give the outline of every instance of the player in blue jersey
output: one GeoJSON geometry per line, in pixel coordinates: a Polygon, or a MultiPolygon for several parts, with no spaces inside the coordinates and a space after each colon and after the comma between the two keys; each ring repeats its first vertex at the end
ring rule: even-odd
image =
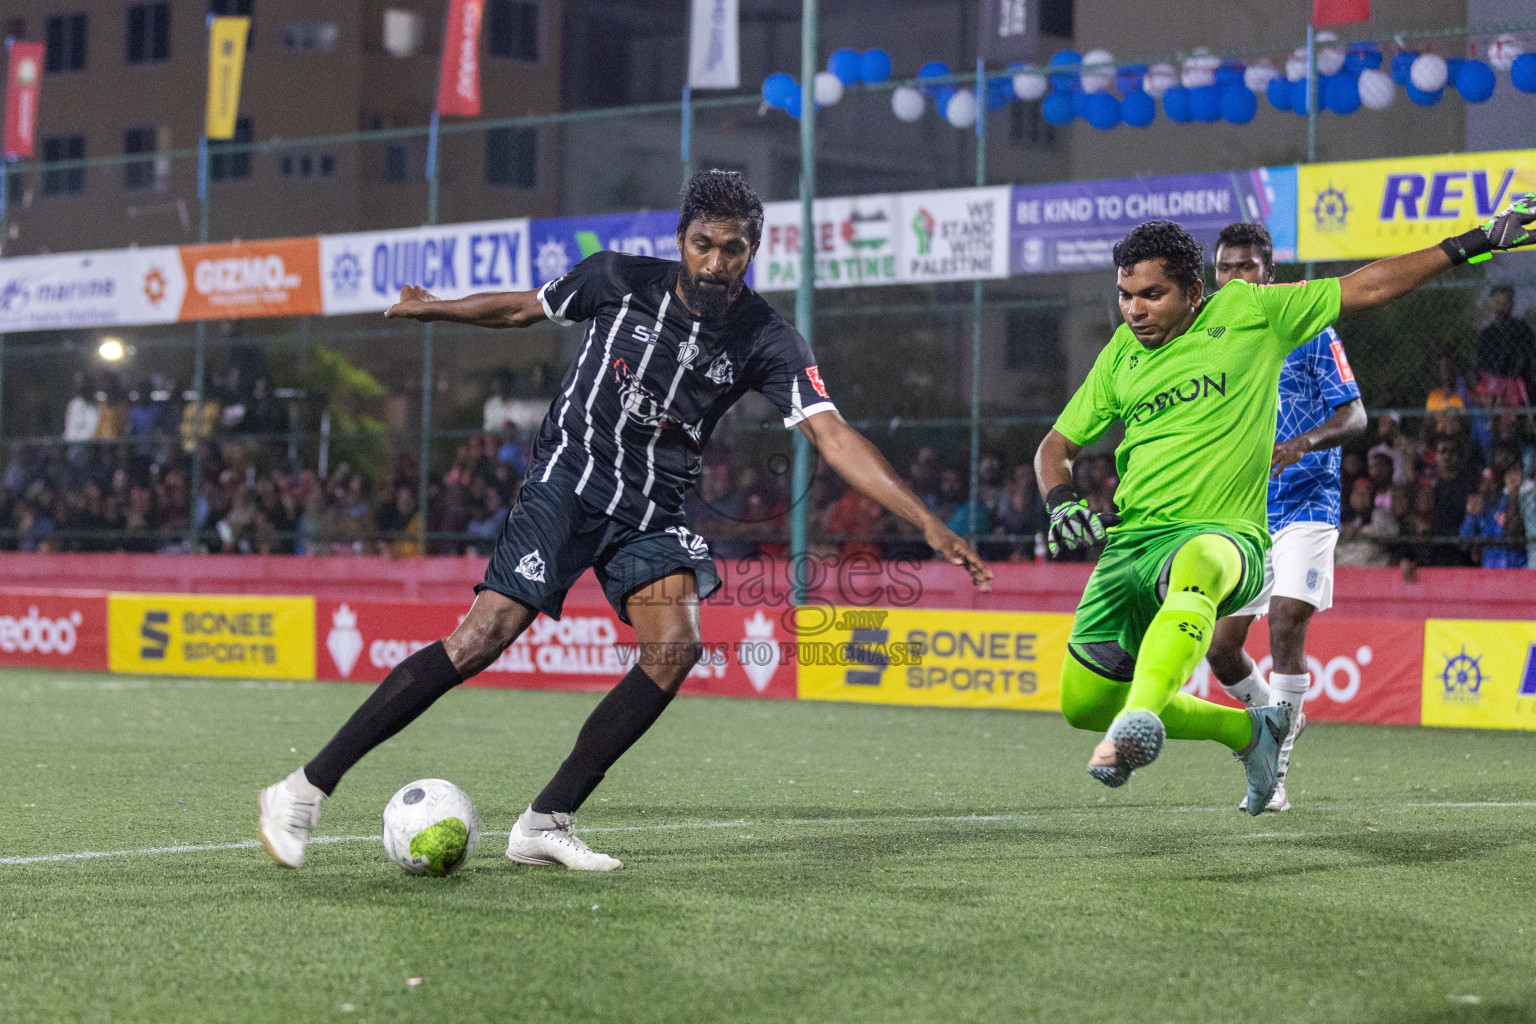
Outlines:
{"type": "MultiPolygon", "coordinates": [[[[1284,702],[1293,708],[1292,725],[1279,754],[1279,783],[1265,810],[1289,810],[1285,783],[1291,750],[1305,723],[1302,708],[1309,685],[1304,643],[1311,616],[1331,606],[1334,553],[1340,526],[1340,444],[1366,430],[1366,413],[1339,337],[1331,327],[1291,353],[1281,370],[1276,438],[1268,496],[1268,527],[1274,544],[1267,556],[1264,588],[1252,602],[1217,623],[1207,659],[1226,692],[1250,707],[1284,702]],[[1272,669],[1268,683],[1242,647],[1255,616],[1269,614],[1272,669]]],[[[1235,222],[1221,230],[1215,252],[1217,289],[1235,279],[1269,285],[1274,275],[1271,237],[1262,225],[1235,222]]]]}

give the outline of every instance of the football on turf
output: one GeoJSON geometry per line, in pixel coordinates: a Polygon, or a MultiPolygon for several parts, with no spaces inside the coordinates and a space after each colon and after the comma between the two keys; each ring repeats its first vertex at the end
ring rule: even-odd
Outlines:
{"type": "Polygon", "coordinates": [[[387,855],[407,873],[419,875],[444,876],[457,869],[472,856],[479,839],[480,829],[477,812],[468,795],[458,787],[442,779],[423,779],[406,784],[390,799],[383,813],[382,838],[387,855]]]}

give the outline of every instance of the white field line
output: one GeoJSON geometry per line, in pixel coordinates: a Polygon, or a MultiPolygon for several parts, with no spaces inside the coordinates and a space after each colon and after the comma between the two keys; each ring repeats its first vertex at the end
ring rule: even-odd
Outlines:
{"type": "MultiPolygon", "coordinates": [[[[762,820],[743,819],[719,822],[696,822],[587,828],[581,834],[598,834],[703,830],[749,827],[804,827],[946,823],[955,824],[1008,823],[1062,816],[1095,817],[1118,812],[1118,808],[1089,809],[1085,808],[1031,813],[988,815],[829,818],[762,820]]],[[[0,866],[20,866],[92,860],[106,858],[130,858],[254,849],[260,845],[256,839],[235,842],[204,844],[186,844],[108,851],[82,851],[30,856],[0,857],[0,866]]],[[[1407,803],[1392,805],[1340,805],[1311,807],[1306,810],[1314,813],[1438,809],[1479,809],[1536,808],[1536,801],[1407,803]]],[[[381,841],[378,834],[313,837],[310,842],[317,845],[381,841]]],[[[1232,813],[1232,807],[1180,807],[1169,809],[1170,813],[1232,813]]],[[[1251,838],[1285,837],[1300,833],[1263,833],[1247,836],[1251,838]]],[[[505,837],[506,831],[482,831],[482,836],[505,837]]]]}

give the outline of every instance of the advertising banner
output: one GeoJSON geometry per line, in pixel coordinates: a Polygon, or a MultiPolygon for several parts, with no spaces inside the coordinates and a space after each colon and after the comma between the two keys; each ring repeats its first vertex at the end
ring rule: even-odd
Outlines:
{"type": "Polygon", "coordinates": [[[897,196],[901,211],[898,280],[907,283],[1003,278],[1009,275],[1009,243],[1008,220],[1010,187],[1004,187],[908,193],[897,196]]]}
{"type": "Polygon", "coordinates": [[[440,67],[440,79],[438,88],[437,111],[441,115],[476,117],[481,114],[479,43],[483,12],[483,0],[449,0],[448,18],[440,67]]]}
{"type": "MultiPolygon", "coordinates": [[[[1413,724],[1419,723],[1424,626],[1421,620],[1391,619],[1350,619],[1322,613],[1311,621],[1306,637],[1307,665],[1311,681],[1304,710],[1311,721],[1332,721],[1413,724]]],[[[1211,674],[1208,663],[1203,660],[1183,691],[1227,706],[1237,706],[1211,674]]],[[[1266,617],[1255,620],[1244,647],[1267,679],[1272,667],[1266,617]]]]}
{"type": "Polygon", "coordinates": [[[125,673],[307,680],[315,678],[315,601],[311,597],[121,594],[109,594],[109,662],[111,671],[125,673]]]}
{"type": "Polygon", "coordinates": [[[1422,687],[1422,725],[1536,730],[1536,622],[1516,621],[1430,619],[1425,624],[1422,687]]]}
{"type": "Polygon", "coordinates": [[[44,44],[7,39],[8,57],[8,82],[6,96],[3,156],[6,160],[32,158],[35,151],[36,117],[44,59],[44,44]]]}
{"type": "Polygon", "coordinates": [[[734,89],[740,86],[738,0],[692,0],[688,85],[692,88],[709,89],[734,89]]]}
{"type": "Polygon", "coordinates": [[[1263,183],[1255,171],[1184,175],[1013,187],[1011,269],[1014,274],[1057,273],[1111,268],[1113,245],[1132,228],[1147,220],[1166,219],[1178,222],[1211,252],[1220,229],[1233,221],[1264,221],[1263,183]]]}
{"type": "Polygon", "coordinates": [[[1302,261],[1368,259],[1397,255],[1436,244],[1445,237],[1459,234],[1491,218],[1515,194],[1536,189],[1536,150],[1523,150],[1422,156],[1395,159],[1301,165],[1299,171],[1298,258],[1302,261]]]}
{"type": "Polygon", "coordinates": [[[107,671],[108,600],[105,594],[97,592],[37,592],[12,591],[0,593],[0,665],[107,671]]]}
{"type": "Polygon", "coordinates": [[[250,17],[227,16],[209,18],[209,54],[205,133],[208,139],[225,140],[232,139],[236,131],[244,56],[250,28],[250,17]]]}
{"type": "MultiPolygon", "coordinates": [[[[898,211],[895,195],[818,199],[813,206],[813,242],[817,287],[850,287],[898,283],[897,229],[898,211]]],[[[800,205],[796,202],[765,203],[765,217],[762,242],[754,264],[754,289],[761,292],[795,289],[800,276],[801,242],[800,205]]]]}
{"type": "Polygon", "coordinates": [[[170,246],[0,259],[0,333],[102,326],[171,323],[178,319],[187,282],[177,248],[170,246]]]}
{"type": "Polygon", "coordinates": [[[678,214],[676,210],[595,216],[532,220],[530,229],[532,256],[533,287],[537,287],[562,276],[581,260],[599,251],[608,250],[637,255],[676,260],[679,256],[676,238],[678,214]]]}
{"type": "Polygon", "coordinates": [[[210,319],[264,317],[315,314],[322,311],[317,238],[309,237],[180,247],[180,257],[187,285],[179,319],[189,321],[210,319]]]}
{"type": "Polygon", "coordinates": [[[1037,55],[1039,44],[1039,5],[1037,0],[980,0],[978,24],[978,54],[994,65],[1033,60],[1037,55]]]}
{"type": "Polygon", "coordinates": [[[480,291],[526,290],[532,287],[529,256],[529,220],[516,219],[321,236],[319,242],[323,311],[328,315],[382,311],[397,301],[402,286],[422,286],[441,298],[457,298],[480,291]]]}
{"type": "MultiPolygon", "coordinates": [[[[632,667],[636,654],[634,634],[607,605],[566,606],[559,622],[542,615],[492,665],[472,681],[475,685],[556,689],[607,689],[632,667]]],[[[378,683],[403,658],[453,632],[468,609],[468,603],[337,601],[320,600],[315,604],[316,678],[378,683]]],[[[794,658],[783,654],[790,637],[783,624],[763,610],[704,605],[700,622],[706,652],[683,686],[683,693],[785,699],[795,698],[794,658]]]]}
{"type": "Polygon", "coordinates": [[[1060,673],[1073,618],[1068,614],[825,607],[811,606],[800,609],[797,649],[800,699],[979,708],[1054,710],[1060,707],[1060,673]]]}
{"type": "Polygon", "coordinates": [[[1277,167],[1259,168],[1256,172],[1260,186],[1258,193],[1264,223],[1270,233],[1273,245],[1273,255],[1276,262],[1295,262],[1297,258],[1298,170],[1295,165],[1277,167]]]}

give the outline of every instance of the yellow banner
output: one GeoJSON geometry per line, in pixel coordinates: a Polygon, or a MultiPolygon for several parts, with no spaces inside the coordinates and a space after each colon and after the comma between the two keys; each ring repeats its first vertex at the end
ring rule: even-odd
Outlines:
{"type": "Polygon", "coordinates": [[[109,594],[109,666],[112,672],[155,674],[313,680],[315,673],[315,606],[313,597],[109,594]]]}
{"type": "Polygon", "coordinates": [[[250,22],[250,17],[230,17],[210,18],[208,77],[205,132],[208,139],[227,140],[234,137],[237,120],[243,63],[250,22]]]}
{"type": "Polygon", "coordinates": [[[1536,149],[1300,165],[1298,181],[1298,260],[1378,259],[1424,248],[1487,221],[1518,193],[1536,189],[1536,149]]]}
{"type": "Polygon", "coordinates": [[[1536,730],[1536,621],[1428,620],[1425,624],[1425,646],[1423,664],[1422,721],[1424,725],[1536,730]]]}
{"type": "Polygon", "coordinates": [[[1055,710],[1060,706],[1060,672],[1073,617],[1065,614],[807,606],[797,613],[798,698],[959,707],[1055,710]]]}

